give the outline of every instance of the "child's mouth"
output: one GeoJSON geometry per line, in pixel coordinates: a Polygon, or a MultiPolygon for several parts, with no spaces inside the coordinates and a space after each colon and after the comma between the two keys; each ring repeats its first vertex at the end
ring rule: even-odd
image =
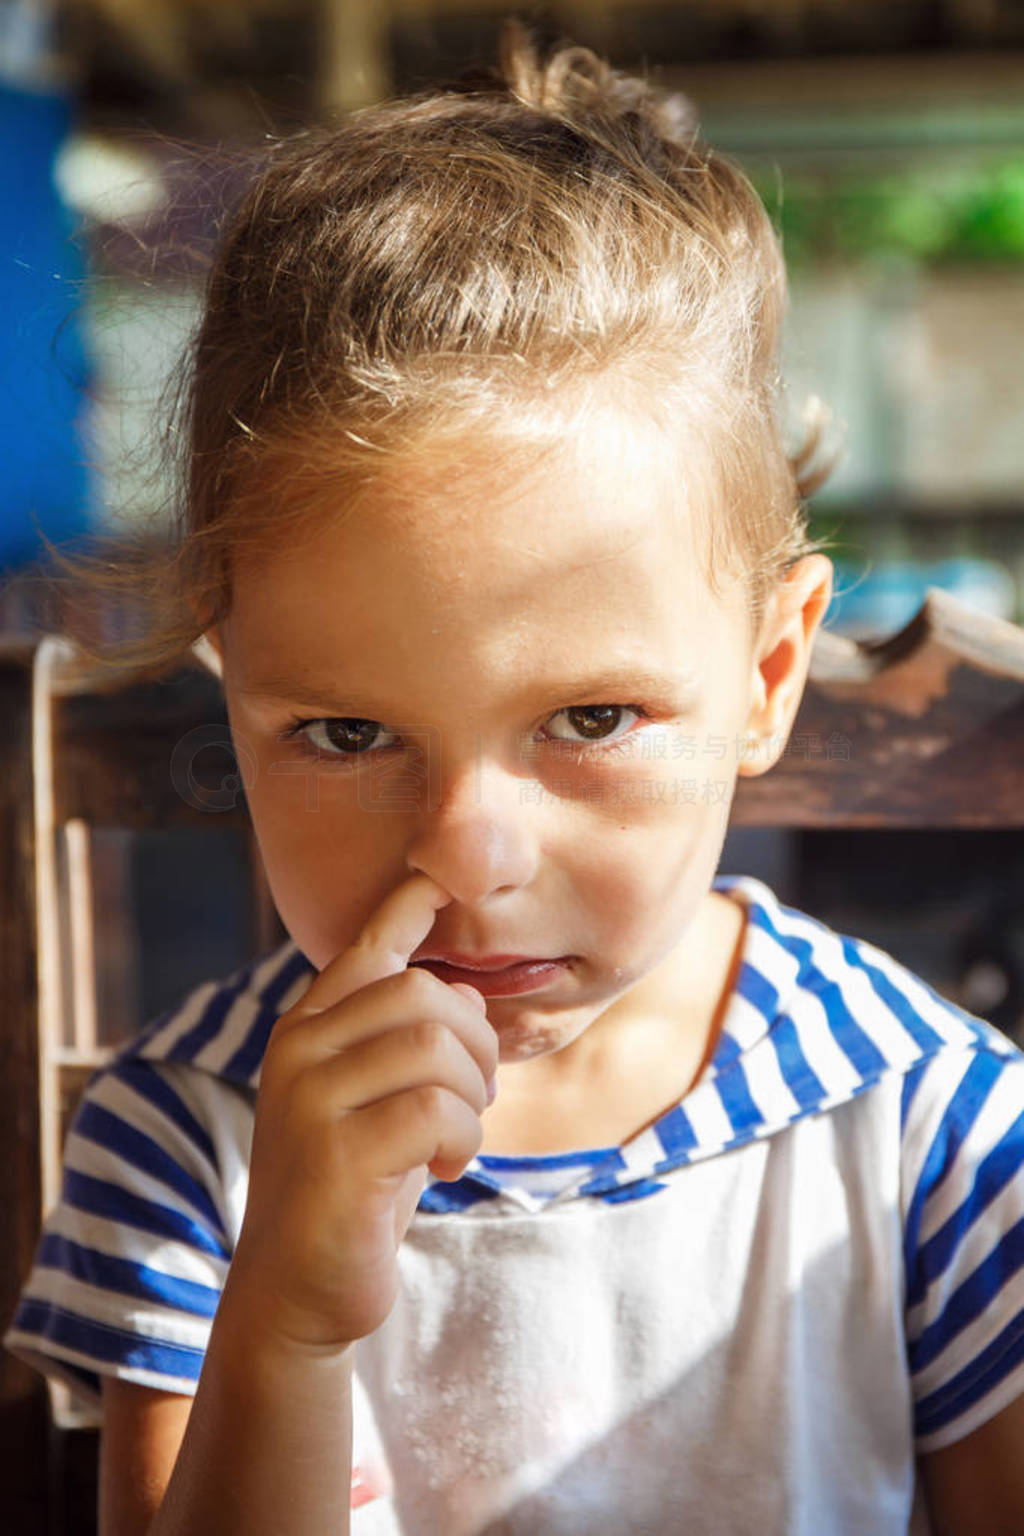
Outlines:
{"type": "Polygon", "coordinates": [[[409,962],[430,971],[440,979],[448,983],[461,982],[472,986],[486,997],[510,996],[538,990],[548,985],[568,968],[568,957],[552,959],[503,956],[458,957],[460,963],[438,957],[427,956],[409,962]]]}

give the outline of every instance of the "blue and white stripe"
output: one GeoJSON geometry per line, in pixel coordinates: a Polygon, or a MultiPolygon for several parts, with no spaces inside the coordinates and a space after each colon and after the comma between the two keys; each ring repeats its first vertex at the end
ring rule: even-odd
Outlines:
{"type": "MultiPolygon", "coordinates": [[[[457,1182],[430,1181],[421,1196],[421,1213],[486,1217],[497,1209],[543,1214],[573,1200],[597,1199],[610,1204],[658,1197],[672,1171],[776,1135],[802,1120],[853,1101],[884,1080],[902,1082],[902,1124],[894,1129],[894,1155],[900,1156],[907,1353],[920,1447],[926,1450],[981,1399],[1019,1391],[1024,1349],[1024,1058],[1004,1036],[948,1001],[886,954],[779,903],[769,887],[751,877],[720,877],[714,885],[744,903],[748,917],[738,977],[711,1064],[685,1098],[625,1145],[546,1157],[477,1156],[457,1182]]],[[[32,1275],[6,1342],[15,1352],[93,1392],[110,1361],[131,1362],[133,1378],[181,1391],[197,1378],[210,1322],[230,1262],[246,1174],[244,1147],[263,1056],[275,1020],[304,994],[314,970],[291,942],[219,984],[204,985],[135,1040],[91,1083],[67,1141],[64,1201],[48,1220],[32,1275]],[[238,1135],[220,1135],[225,1083],[237,1089],[238,1135]],[[139,1306],[142,1320],[130,1333],[120,1325],[126,1297],[139,1306]]]]}
{"type": "Polygon", "coordinates": [[[1010,1390],[1013,1368],[1024,1359],[1024,1077],[1018,1058],[977,1049],[939,1056],[906,1080],[904,1096],[904,1265],[908,1362],[915,1393],[915,1426],[922,1448],[1002,1383],[1010,1390]],[[1006,1320],[993,1338],[993,1316],[1006,1320]],[[921,1091],[924,1072],[928,1072],[927,1096],[921,1091]]]}

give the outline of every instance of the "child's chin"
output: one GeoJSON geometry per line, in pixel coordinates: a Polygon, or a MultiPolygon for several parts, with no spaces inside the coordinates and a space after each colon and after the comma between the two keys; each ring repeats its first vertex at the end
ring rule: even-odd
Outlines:
{"type": "Polygon", "coordinates": [[[500,1063],[505,1064],[527,1061],[555,1053],[566,1048],[578,1040],[597,1014],[597,1010],[576,1010],[562,1015],[550,1013],[531,1012],[525,999],[490,999],[488,1003],[488,1017],[498,1036],[500,1063]],[[503,1000],[508,1006],[501,1010],[491,1006],[503,1000]]]}

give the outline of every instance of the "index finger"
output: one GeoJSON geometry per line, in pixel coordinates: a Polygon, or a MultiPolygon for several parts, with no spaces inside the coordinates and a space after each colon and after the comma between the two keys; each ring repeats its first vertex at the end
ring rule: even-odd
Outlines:
{"type": "Polygon", "coordinates": [[[452,900],[451,895],[427,875],[417,872],[394,888],[376,908],[353,943],[322,970],[291,1013],[301,1015],[323,1011],[361,988],[405,969],[414,950],[426,937],[433,925],[436,912],[452,900]]]}

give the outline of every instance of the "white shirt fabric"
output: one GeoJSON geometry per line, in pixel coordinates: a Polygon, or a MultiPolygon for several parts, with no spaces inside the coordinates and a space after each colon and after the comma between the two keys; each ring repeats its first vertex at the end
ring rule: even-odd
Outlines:
{"type": "MultiPolygon", "coordinates": [[[[685,1098],[625,1145],[547,1158],[477,1157],[457,1183],[430,1182],[400,1252],[400,1295],[385,1325],[356,1347],[352,1521],[357,1536],[573,1536],[687,1531],[703,1536],[885,1536],[929,1530],[917,1487],[914,1455],[954,1443],[1024,1392],[1024,1059],[1004,1036],[949,1002],[886,954],[779,903],[767,885],[749,877],[719,877],[714,886],[747,907],[742,963],[713,1060],[685,1098]]],[[[103,1373],[178,1392],[195,1392],[209,1328],[244,1213],[255,1090],[270,1028],[310,983],[310,963],[290,944],[221,984],[208,984],[159,1021],[92,1081],[66,1143],[64,1200],[49,1217],[6,1346],[95,1402],[103,1373]]]]}

